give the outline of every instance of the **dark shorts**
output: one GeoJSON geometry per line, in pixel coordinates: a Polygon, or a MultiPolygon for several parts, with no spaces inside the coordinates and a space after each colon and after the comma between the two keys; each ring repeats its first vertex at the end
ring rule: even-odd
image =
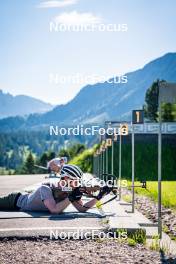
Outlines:
{"type": "Polygon", "coordinates": [[[6,196],[0,197],[0,211],[6,210],[15,211],[21,209],[16,205],[17,203],[17,201],[19,197],[22,194],[18,192],[14,192],[16,193],[12,193],[6,196]]]}

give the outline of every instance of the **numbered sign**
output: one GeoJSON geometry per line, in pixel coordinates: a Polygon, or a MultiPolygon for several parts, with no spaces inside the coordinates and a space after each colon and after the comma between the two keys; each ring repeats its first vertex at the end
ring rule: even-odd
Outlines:
{"type": "Polygon", "coordinates": [[[129,132],[128,125],[129,124],[122,124],[120,125],[119,134],[123,136],[128,135],[128,130],[129,132]]]}
{"type": "Polygon", "coordinates": [[[112,145],[112,139],[106,139],[106,145],[107,147],[112,145]]]}
{"type": "Polygon", "coordinates": [[[132,123],[135,124],[143,124],[144,122],[144,110],[133,110],[132,113],[132,123]]]}

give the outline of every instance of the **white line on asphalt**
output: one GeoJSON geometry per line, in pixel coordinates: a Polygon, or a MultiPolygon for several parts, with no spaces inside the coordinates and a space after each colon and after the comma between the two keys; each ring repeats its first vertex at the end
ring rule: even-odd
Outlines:
{"type": "Polygon", "coordinates": [[[26,231],[41,230],[51,230],[55,229],[62,230],[89,230],[87,229],[96,230],[102,230],[102,227],[96,227],[98,228],[93,227],[89,227],[85,226],[87,227],[80,227],[76,228],[70,227],[63,227],[65,228],[61,227],[41,227],[25,228],[6,228],[2,229],[1,227],[0,232],[17,231],[26,231]]]}

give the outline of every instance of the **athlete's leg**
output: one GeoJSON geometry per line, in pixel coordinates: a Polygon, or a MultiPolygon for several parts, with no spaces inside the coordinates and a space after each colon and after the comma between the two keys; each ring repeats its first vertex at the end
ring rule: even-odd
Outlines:
{"type": "Polygon", "coordinates": [[[17,200],[20,195],[20,193],[16,192],[12,193],[10,193],[10,194],[6,196],[0,197],[0,208],[1,212],[3,210],[17,210],[16,204],[17,200]]]}

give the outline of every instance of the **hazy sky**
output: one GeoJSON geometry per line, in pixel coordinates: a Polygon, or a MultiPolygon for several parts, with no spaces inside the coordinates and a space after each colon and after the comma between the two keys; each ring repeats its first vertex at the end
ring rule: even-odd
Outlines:
{"type": "Polygon", "coordinates": [[[0,0],[0,87],[3,91],[12,93],[14,95],[23,94],[32,96],[54,104],[66,103],[80,90],[83,84],[75,84],[67,79],[78,74],[85,77],[94,75],[103,76],[113,76],[143,67],[146,63],[168,52],[172,52],[176,51],[176,18],[175,14],[176,10],[176,0],[126,0],[61,0],[57,1],[27,0],[0,0]],[[50,21],[57,21],[68,24],[84,24],[91,23],[96,26],[98,23],[109,24],[127,24],[128,28],[127,32],[102,32],[98,31],[92,32],[50,32],[50,21]],[[51,73],[67,77],[66,83],[52,83],[49,77],[51,73]]]}

